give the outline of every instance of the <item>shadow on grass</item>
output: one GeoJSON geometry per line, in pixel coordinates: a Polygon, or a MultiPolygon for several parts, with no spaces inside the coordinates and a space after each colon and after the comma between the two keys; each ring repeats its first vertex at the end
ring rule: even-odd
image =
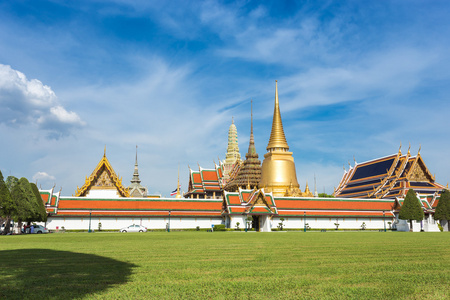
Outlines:
{"type": "Polygon", "coordinates": [[[44,249],[22,249],[16,250],[0,251],[0,299],[72,299],[103,291],[115,285],[126,283],[135,265],[96,255],[44,249]]]}

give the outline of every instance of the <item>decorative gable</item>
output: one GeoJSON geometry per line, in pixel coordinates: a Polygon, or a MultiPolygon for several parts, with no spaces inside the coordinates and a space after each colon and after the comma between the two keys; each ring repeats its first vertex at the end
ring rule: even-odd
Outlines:
{"type": "Polygon", "coordinates": [[[254,193],[250,194],[249,201],[246,208],[246,213],[253,214],[276,214],[276,208],[272,207],[271,203],[268,202],[266,198],[267,196],[264,192],[263,190],[254,190],[254,193]]]}
{"type": "Polygon", "coordinates": [[[91,189],[104,190],[112,190],[117,189],[117,194],[121,197],[130,197],[129,191],[122,185],[122,180],[117,176],[109,162],[105,153],[101,160],[90,176],[86,177],[84,185],[76,190],[75,196],[80,197],[84,197],[88,195],[91,189]]]}

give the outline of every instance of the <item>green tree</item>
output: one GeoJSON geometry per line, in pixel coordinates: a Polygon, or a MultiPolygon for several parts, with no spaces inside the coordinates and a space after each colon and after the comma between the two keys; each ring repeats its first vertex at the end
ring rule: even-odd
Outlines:
{"type": "MultiPolygon", "coordinates": [[[[441,224],[447,222],[448,225],[448,223],[450,219],[450,191],[446,190],[445,190],[441,193],[440,198],[438,204],[435,211],[434,218],[435,220],[439,220],[441,224]]],[[[449,231],[450,231],[450,226],[447,225],[449,231]]]]}
{"type": "Polygon", "coordinates": [[[410,231],[413,231],[412,224],[412,220],[420,221],[423,220],[424,216],[424,211],[423,213],[422,207],[419,200],[416,195],[416,194],[413,189],[410,189],[407,193],[407,194],[405,198],[399,214],[399,219],[405,220],[409,220],[410,224],[410,231]]]}
{"type": "Polygon", "coordinates": [[[11,215],[14,211],[14,203],[11,198],[10,191],[4,180],[4,178],[0,170],[0,217],[5,219],[6,221],[5,228],[3,234],[7,234],[10,230],[9,226],[11,219],[11,215]]]}
{"type": "Polygon", "coordinates": [[[30,183],[30,185],[35,196],[36,202],[37,200],[38,214],[37,219],[34,221],[42,222],[46,222],[47,220],[47,212],[44,203],[37,187],[36,184],[32,183],[30,183]]]}
{"type": "Polygon", "coordinates": [[[11,195],[13,200],[15,204],[15,211],[13,215],[13,220],[17,222],[20,229],[22,226],[22,222],[31,220],[36,216],[35,208],[30,200],[32,200],[31,195],[34,199],[34,195],[29,184],[28,180],[26,178],[22,178],[12,185],[11,195]]]}
{"type": "Polygon", "coordinates": [[[318,193],[318,197],[321,198],[335,198],[333,197],[335,196],[331,195],[324,193],[318,193]]]}
{"type": "Polygon", "coordinates": [[[5,182],[5,183],[9,190],[11,192],[14,186],[18,184],[19,180],[19,179],[13,176],[8,176],[5,182]]]}

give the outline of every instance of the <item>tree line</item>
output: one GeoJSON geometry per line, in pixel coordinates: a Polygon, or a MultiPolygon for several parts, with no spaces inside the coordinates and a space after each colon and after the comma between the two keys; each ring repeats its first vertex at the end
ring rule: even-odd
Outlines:
{"type": "Polygon", "coordinates": [[[47,222],[47,213],[43,202],[36,184],[30,183],[27,179],[23,177],[19,179],[13,176],[8,176],[5,181],[0,170],[0,224],[5,222],[5,226],[2,234],[9,234],[11,230],[10,225],[12,221],[17,222],[19,228],[22,228],[22,223],[26,221],[29,225],[32,222],[47,222]]]}

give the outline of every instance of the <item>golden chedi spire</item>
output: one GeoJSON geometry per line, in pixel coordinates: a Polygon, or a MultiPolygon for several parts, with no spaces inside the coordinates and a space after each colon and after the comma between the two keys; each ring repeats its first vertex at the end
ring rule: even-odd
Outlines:
{"type": "Polygon", "coordinates": [[[277,84],[276,80],[275,100],[275,104],[273,118],[271,134],[267,148],[268,151],[275,148],[281,148],[289,150],[289,147],[286,140],[282,123],[281,115],[279,105],[278,91],[277,84]]]}
{"type": "Polygon", "coordinates": [[[285,136],[282,123],[279,105],[277,82],[276,80],[275,104],[271,134],[267,148],[268,153],[264,154],[264,160],[262,166],[261,180],[259,184],[260,188],[265,188],[267,192],[273,192],[273,196],[283,196],[287,193],[290,195],[300,195],[301,193],[297,179],[294,160],[288,146],[285,136]]]}

